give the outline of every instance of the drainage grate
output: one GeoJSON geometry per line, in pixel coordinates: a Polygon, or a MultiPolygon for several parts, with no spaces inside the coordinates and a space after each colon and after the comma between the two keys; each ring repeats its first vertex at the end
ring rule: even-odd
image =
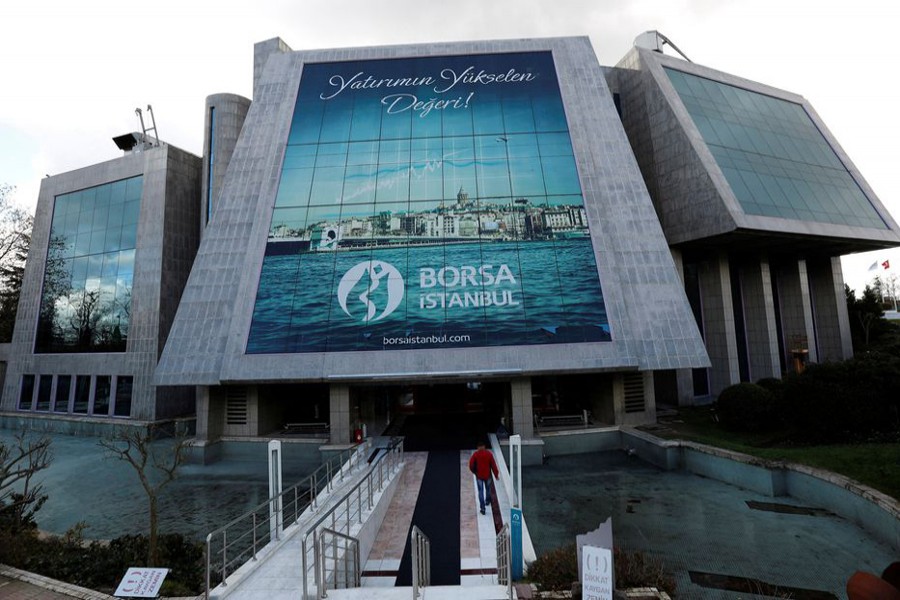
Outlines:
{"type": "Polygon", "coordinates": [[[751,501],[745,501],[750,509],[785,514],[789,514],[811,516],[832,516],[835,514],[825,509],[790,505],[785,504],[751,501]]]}
{"type": "Polygon", "coordinates": [[[839,600],[833,593],[773,584],[756,579],[737,576],[700,572],[688,571],[692,583],[707,588],[731,591],[766,596],[773,596],[779,598],[791,598],[795,600],[839,600]]]}

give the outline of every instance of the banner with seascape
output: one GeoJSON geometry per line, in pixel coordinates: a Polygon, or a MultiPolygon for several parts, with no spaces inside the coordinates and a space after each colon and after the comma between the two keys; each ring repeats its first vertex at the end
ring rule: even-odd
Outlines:
{"type": "Polygon", "coordinates": [[[266,249],[247,348],[248,353],[280,353],[591,342],[609,341],[610,334],[581,191],[551,53],[547,52],[520,53],[305,64],[266,249]]]}

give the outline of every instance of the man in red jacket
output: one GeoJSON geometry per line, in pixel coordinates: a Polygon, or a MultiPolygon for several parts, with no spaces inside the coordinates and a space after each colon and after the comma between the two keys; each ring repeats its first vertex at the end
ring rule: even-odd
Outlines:
{"type": "Polygon", "coordinates": [[[499,478],[499,472],[494,458],[491,452],[486,449],[486,445],[483,441],[479,441],[477,449],[470,458],[469,465],[470,470],[476,477],[480,509],[481,514],[485,515],[485,505],[491,503],[490,485],[491,481],[491,477],[495,478],[499,478]]]}

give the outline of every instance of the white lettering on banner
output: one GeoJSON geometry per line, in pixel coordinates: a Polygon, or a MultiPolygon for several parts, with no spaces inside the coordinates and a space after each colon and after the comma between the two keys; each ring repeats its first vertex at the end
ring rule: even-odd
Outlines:
{"type": "Polygon", "coordinates": [[[408,77],[375,79],[370,75],[363,79],[364,72],[360,72],[347,79],[340,75],[333,75],[329,80],[329,85],[338,89],[328,96],[324,93],[320,94],[320,99],[325,100],[329,100],[335,97],[347,89],[359,90],[360,89],[374,89],[382,87],[411,87],[428,86],[432,85],[435,81],[432,77],[408,77]]]}
{"type": "MultiPolygon", "coordinates": [[[[447,266],[437,270],[430,267],[419,268],[419,283],[421,289],[442,288],[446,289],[461,288],[482,288],[490,286],[494,287],[506,284],[516,285],[516,280],[507,264],[501,264],[496,271],[494,265],[483,265],[479,267],[464,265],[459,267],[447,266]]],[[[470,291],[432,292],[419,294],[419,308],[425,310],[440,308],[459,308],[501,306],[519,306],[520,302],[516,299],[512,290],[491,290],[478,289],[470,291]]]]}
{"type": "Polygon", "coordinates": [[[464,101],[462,96],[452,100],[441,100],[436,98],[432,98],[426,101],[421,101],[413,94],[395,94],[386,96],[382,98],[381,103],[387,106],[387,114],[396,114],[411,110],[419,113],[419,118],[424,118],[433,110],[440,110],[465,108],[469,108],[469,103],[475,94],[472,91],[464,101]]]}
{"type": "Polygon", "coordinates": [[[458,268],[453,266],[447,266],[437,270],[427,267],[420,269],[420,285],[423,289],[438,286],[451,288],[455,287],[499,285],[503,283],[515,284],[516,280],[507,264],[501,264],[495,276],[493,272],[493,265],[482,265],[477,269],[473,266],[462,266],[458,268]]]}
{"type": "Polygon", "coordinates": [[[435,86],[434,91],[438,93],[445,93],[460,83],[487,85],[497,83],[513,83],[533,81],[537,76],[531,73],[521,73],[512,68],[505,73],[491,73],[481,70],[476,73],[473,65],[458,74],[452,69],[447,68],[441,71],[440,76],[444,80],[449,82],[445,87],[435,86]]]}
{"type": "MultiPolygon", "coordinates": [[[[366,90],[384,88],[430,88],[437,94],[444,94],[461,84],[483,86],[508,83],[526,83],[534,80],[538,77],[535,73],[522,72],[512,68],[505,72],[492,73],[482,69],[476,71],[475,66],[470,66],[459,72],[451,68],[445,68],[440,71],[439,80],[430,75],[410,77],[378,78],[361,71],[349,77],[337,74],[331,76],[328,80],[329,89],[320,94],[319,99],[327,101],[333,99],[347,90],[366,90]]],[[[397,114],[409,111],[416,112],[421,119],[433,112],[451,109],[468,109],[475,95],[473,91],[452,99],[443,99],[434,97],[427,99],[420,99],[416,94],[406,93],[389,94],[381,98],[381,104],[385,106],[386,114],[397,114]]]]}

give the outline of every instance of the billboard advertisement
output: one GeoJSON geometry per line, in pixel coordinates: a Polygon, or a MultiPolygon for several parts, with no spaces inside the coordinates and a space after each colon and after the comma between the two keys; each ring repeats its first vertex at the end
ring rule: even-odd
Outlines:
{"type": "Polygon", "coordinates": [[[516,53],[318,63],[304,65],[264,257],[246,351],[250,354],[491,346],[609,341],[610,333],[580,185],[551,52],[516,53]]]}

